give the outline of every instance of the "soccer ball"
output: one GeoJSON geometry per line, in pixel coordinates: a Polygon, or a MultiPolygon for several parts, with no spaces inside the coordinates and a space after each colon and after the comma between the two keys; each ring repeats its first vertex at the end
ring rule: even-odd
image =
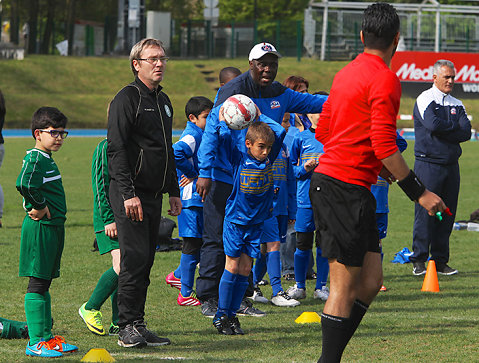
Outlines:
{"type": "Polygon", "coordinates": [[[224,102],[223,106],[223,110],[225,121],[229,128],[235,130],[241,130],[246,128],[256,117],[256,108],[254,102],[248,97],[241,94],[237,94],[230,97],[224,102]]]}

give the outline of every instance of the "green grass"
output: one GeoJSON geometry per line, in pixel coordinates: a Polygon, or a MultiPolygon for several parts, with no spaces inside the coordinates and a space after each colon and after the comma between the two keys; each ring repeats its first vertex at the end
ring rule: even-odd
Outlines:
{"type": "MultiPolygon", "coordinates": [[[[81,57],[70,57],[31,55],[22,60],[0,60],[0,88],[5,95],[7,109],[6,128],[28,128],[32,114],[39,107],[47,105],[57,107],[69,117],[69,128],[106,128],[106,112],[109,102],[120,89],[133,80],[127,57],[81,57]]],[[[233,66],[244,72],[248,69],[247,59],[179,60],[174,59],[168,63],[165,78],[161,84],[171,100],[174,108],[174,128],[183,128],[185,124],[184,106],[191,96],[205,96],[213,100],[218,86],[217,76],[222,67],[233,66]],[[213,81],[207,81],[205,77],[213,77],[213,81]],[[200,72],[211,71],[207,76],[200,72]]],[[[290,75],[301,75],[310,81],[310,92],[322,90],[329,92],[334,75],[348,62],[322,62],[315,59],[303,58],[300,63],[294,58],[281,58],[277,79],[281,83],[290,75]]],[[[472,125],[479,128],[479,100],[463,100],[468,113],[476,118],[472,125]]],[[[400,114],[412,114],[415,99],[402,97],[400,114]]],[[[412,127],[412,121],[398,121],[398,127],[412,127]]]]}
{"type": "MultiPolygon", "coordinates": [[[[149,328],[173,340],[171,346],[138,350],[128,350],[117,346],[115,337],[97,337],[89,332],[77,313],[79,307],[90,295],[99,277],[111,264],[109,257],[90,252],[93,238],[92,217],[92,197],[90,183],[90,161],[92,152],[99,139],[89,138],[70,138],[54,157],[62,173],[68,206],[68,219],[66,225],[66,242],[62,260],[61,277],[53,282],[51,292],[55,322],[54,331],[80,347],[80,353],[64,357],[70,361],[79,361],[90,348],[106,348],[117,361],[161,361],[169,357],[191,362],[316,362],[321,350],[321,328],[319,324],[299,325],[293,322],[303,311],[321,311],[324,304],[312,299],[313,281],[307,283],[308,296],[298,307],[288,308],[260,305],[269,314],[263,318],[240,318],[247,335],[228,337],[217,334],[210,319],[202,317],[198,308],[180,307],[176,305],[177,290],[166,286],[164,278],[179,262],[179,252],[157,253],[152,273],[146,311],[149,328]]],[[[451,265],[461,272],[456,276],[439,276],[441,293],[421,293],[422,278],[412,276],[410,265],[391,264],[394,253],[411,244],[413,216],[413,205],[395,184],[390,191],[390,225],[388,237],[384,241],[384,261],[385,281],[388,291],[379,295],[344,353],[344,362],[415,362],[419,361],[450,362],[469,362],[478,360],[479,350],[477,339],[479,332],[479,292],[478,288],[479,232],[453,231],[451,238],[451,265]]],[[[0,174],[6,202],[2,228],[0,232],[0,315],[12,319],[24,320],[23,301],[28,279],[17,277],[20,228],[24,213],[21,206],[21,199],[14,186],[25,150],[33,145],[33,139],[6,139],[6,156],[0,174]]],[[[462,180],[457,219],[468,219],[469,214],[477,208],[477,187],[479,180],[479,142],[464,143],[464,154],[461,160],[462,180]]],[[[24,355],[26,340],[2,340],[0,346],[0,362],[33,361],[24,355]]],[[[110,323],[110,302],[106,301],[103,310],[105,325],[110,323]]],[[[411,163],[413,142],[404,154],[411,163]]],[[[268,285],[263,290],[266,297],[272,293],[268,285]]],[[[285,288],[292,283],[284,283],[285,288]]]]}

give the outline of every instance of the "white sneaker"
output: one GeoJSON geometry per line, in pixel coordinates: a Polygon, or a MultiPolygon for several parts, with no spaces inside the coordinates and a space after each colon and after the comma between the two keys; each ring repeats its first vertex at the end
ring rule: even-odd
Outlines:
{"type": "Polygon", "coordinates": [[[253,301],[265,304],[269,304],[269,300],[265,297],[263,295],[259,287],[257,286],[255,286],[253,295],[251,298],[253,301]]]}
{"type": "Polygon", "coordinates": [[[291,286],[286,292],[291,298],[296,299],[302,299],[306,298],[306,290],[302,288],[298,288],[296,283],[295,285],[291,286]]]}
{"type": "Polygon", "coordinates": [[[271,298],[271,303],[274,305],[284,307],[292,307],[300,305],[300,302],[292,298],[287,294],[283,291],[280,291],[277,295],[271,298]]]}
{"type": "Polygon", "coordinates": [[[318,299],[325,301],[328,299],[329,295],[329,291],[328,287],[324,286],[320,289],[315,289],[315,290],[313,294],[313,298],[318,299]]]}

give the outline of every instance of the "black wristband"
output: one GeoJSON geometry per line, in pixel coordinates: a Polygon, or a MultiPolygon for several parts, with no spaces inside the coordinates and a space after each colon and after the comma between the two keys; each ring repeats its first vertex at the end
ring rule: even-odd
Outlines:
{"type": "Polygon", "coordinates": [[[410,170],[409,174],[402,180],[397,183],[405,193],[411,200],[416,202],[426,189],[424,185],[418,178],[412,170],[410,170]]]}

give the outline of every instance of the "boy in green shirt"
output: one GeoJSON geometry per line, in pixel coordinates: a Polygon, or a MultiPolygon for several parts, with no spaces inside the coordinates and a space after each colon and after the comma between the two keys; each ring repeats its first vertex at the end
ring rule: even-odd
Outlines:
{"type": "Polygon", "coordinates": [[[79,350],[76,346],[65,343],[64,337],[52,335],[51,302],[49,288],[53,278],[60,277],[60,262],[64,244],[64,223],[66,219],[66,206],[65,195],[59,170],[52,158],[51,153],[59,150],[68,134],[64,129],[68,120],[58,109],[51,107],[41,107],[33,114],[31,127],[33,136],[36,142],[33,149],[28,150],[23,162],[22,169],[16,181],[16,188],[23,197],[23,204],[26,214],[22,226],[20,251],[19,276],[30,277],[25,298],[25,312],[30,339],[26,349],[26,355],[40,357],[60,357],[65,353],[73,352],[79,350]]]}
{"type": "Polygon", "coordinates": [[[107,154],[107,139],[103,139],[98,145],[93,153],[92,164],[92,187],[94,200],[93,219],[93,223],[97,242],[100,254],[110,253],[112,257],[112,267],[103,273],[98,282],[89,300],[79,308],[79,314],[82,318],[90,331],[97,335],[106,335],[107,333],[103,326],[102,320],[101,307],[108,297],[111,297],[112,307],[112,321],[109,330],[109,335],[118,335],[118,312],[117,297],[118,277],[120,269],[120,253],[115,220],[109,199],[109,192],[110,176],[108,171],[107,154]]]}

